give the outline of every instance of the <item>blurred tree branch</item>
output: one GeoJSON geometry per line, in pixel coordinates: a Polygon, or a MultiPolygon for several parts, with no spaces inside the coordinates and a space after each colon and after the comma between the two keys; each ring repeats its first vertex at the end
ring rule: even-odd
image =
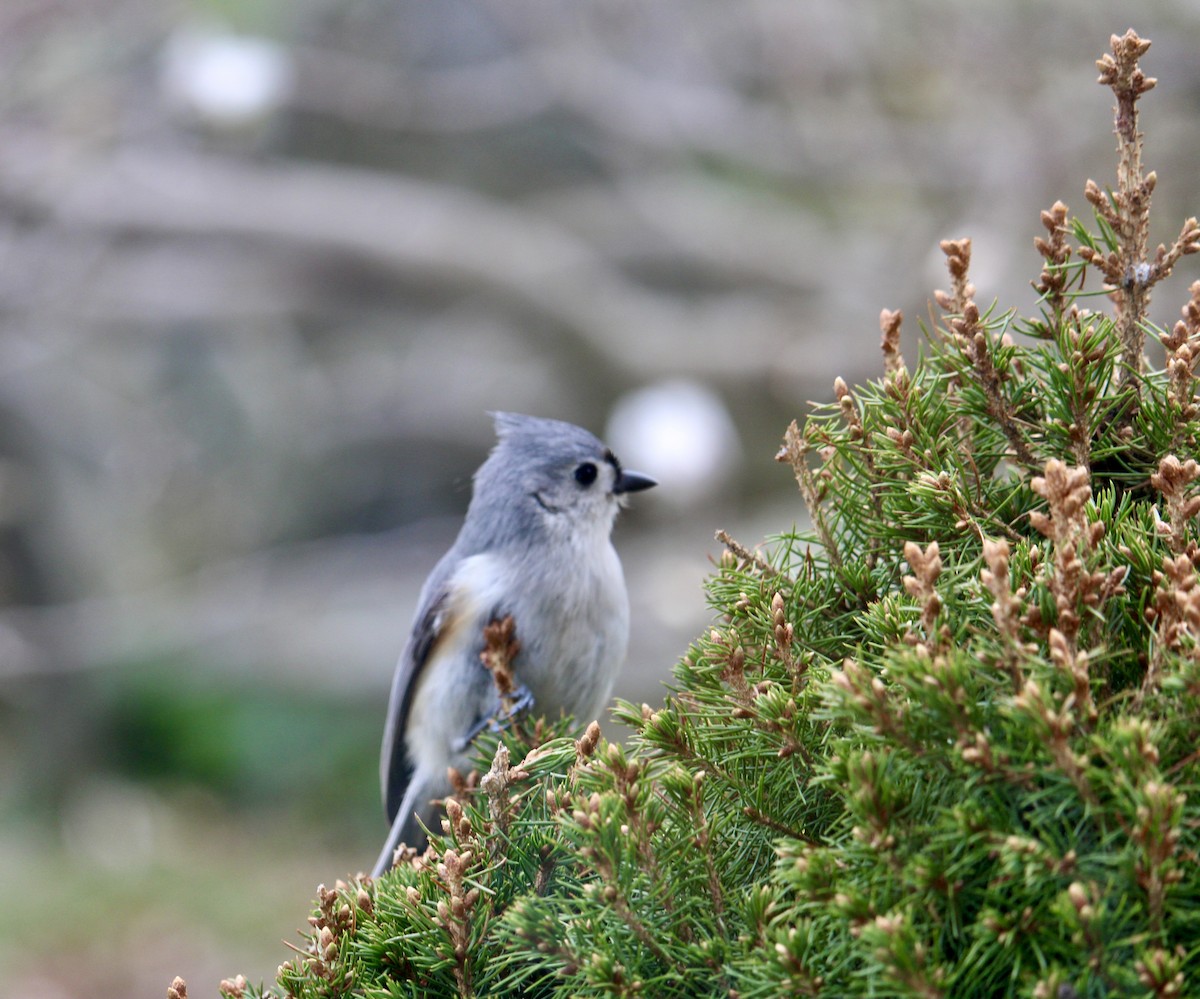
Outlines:
{"type": "Polygon", "coordinates": [[[509,206],[466,189],[404,177],[311,163],[271,164],[233,160],[201,153],[130,150],[57,169],[55,151],[28,134],[8,142],[0,173],[0,193],[11,204],[52,217],[57,225],[85,233],[216,234],[290,242],[357,256],[416,277],[462,287],[482,287],[546,317],[587,342],[589,348],[618,369],[665,368],[703,374],[748,372],[759,366],[762,355],[788,335],[792,322],[783,310],[734,292],[688,301],[636,284],[583,240],[533,210],[509,206]],[[727,335],[733,315],[740,335],[734,340],[727,335]],[[678,344],[687,342],[692,349],[681,355],[678,344]]]}

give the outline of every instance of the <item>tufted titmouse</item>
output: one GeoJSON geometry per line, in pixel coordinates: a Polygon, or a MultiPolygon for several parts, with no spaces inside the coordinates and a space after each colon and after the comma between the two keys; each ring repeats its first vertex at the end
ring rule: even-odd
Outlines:
{"type": "Polygon", "coordinates": [[[500,412],[494,416],[498,442],[475,475],[472,499],[457,540],[435,567],[421,591],[412,631],[397,666],[390,695],[381,755],[382,791],[391,831],[372,873],[376,877],[391,867],[398,844],[420,845],[434,813],[433,800],[449,794],[448,767],[464,769],[471,760],[470,742],[502,709],[492,676],[480,659],[487,624],[512,615],[519,647],[512,669],[538,715],[570,714],[582,721],[594,719],[606,702],[627,648],[629,609],[622,569],[609,537],[623,494],[655,486],[654,479],[622,468],[613,453],[590,432],[565,422],[500,412]]]}

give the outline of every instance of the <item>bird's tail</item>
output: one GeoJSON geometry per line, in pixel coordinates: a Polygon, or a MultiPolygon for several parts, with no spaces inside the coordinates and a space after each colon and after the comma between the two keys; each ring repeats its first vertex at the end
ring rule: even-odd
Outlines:
{"type": "Polygon", "coordinates": [[[441,796],[443,789],[437,786],[439,782],[424,777],[415,772],[408,785],[384,845],[371,873],[372,878],[377,878],[392,868],[396,850],[402,843],[420,850],[427,844],[426,828],[430,826],[436,813],[434,799],[441,796]]]}

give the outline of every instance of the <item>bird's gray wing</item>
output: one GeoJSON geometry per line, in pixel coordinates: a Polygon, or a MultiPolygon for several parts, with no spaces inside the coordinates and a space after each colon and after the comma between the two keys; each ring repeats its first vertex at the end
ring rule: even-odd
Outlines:
{"type": "Polygon", "coordinates": [[[413,765],[406,752],[405,737],[410,709],[422,672],[445,629],[445,615],[449,598],[449,582],[455,562],[452,549],[436,566],[423,588],[413,629],[397,664],[390,693],[381,752],[380,769],[382,795],[389,824],[394,821],[413,773],[413,765]]]}

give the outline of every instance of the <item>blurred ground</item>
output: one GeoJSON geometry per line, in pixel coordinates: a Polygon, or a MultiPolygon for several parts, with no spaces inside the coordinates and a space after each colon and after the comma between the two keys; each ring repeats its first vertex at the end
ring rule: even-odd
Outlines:
{"type": "MultiPolygon", "coordinates": [[[[271,977],[317,886],[369,864],[383,833],[374,772],[385,693],[422,578],[452,538],[491,435],[487,409],[549,414],[613,433],[627,463],[662,478],[663,488],[638,496],[617,529],[635,606],[633,646],[619,695],[649,701],[708,615],[701,586],[720,526],[751,545],[802,515],[788,474],[770,461],[784,427],[841,374],[853,383],[877,372],[878,310],[902,307],[910,357],[932,287],[945,286],[938,239],[971,235],[980,300],[1029,307],[1039,212],[1059,197],[1082,213],[1084,179],[1112,180],[1111,95],[1094,84],[1093,60],[1130,24],[1155,43],[1144,65],[1163,82],[1142,104],[1162,240],[1197,208],[1200,5],[1194,2],[890,3],[885,0],[659,0],[357,0],[7,0],[0,13],[0,886],[19,914],[0,943],[0,998],[156,997],[181,973],[196,996],[214,995],[221,976],[271,977]],[[652,404],[634,406],[628,393],[657,385],[652,404]]],[[[1155,303],[1159,322],[1173,322],[1191,274],[1155,303]]]]}

